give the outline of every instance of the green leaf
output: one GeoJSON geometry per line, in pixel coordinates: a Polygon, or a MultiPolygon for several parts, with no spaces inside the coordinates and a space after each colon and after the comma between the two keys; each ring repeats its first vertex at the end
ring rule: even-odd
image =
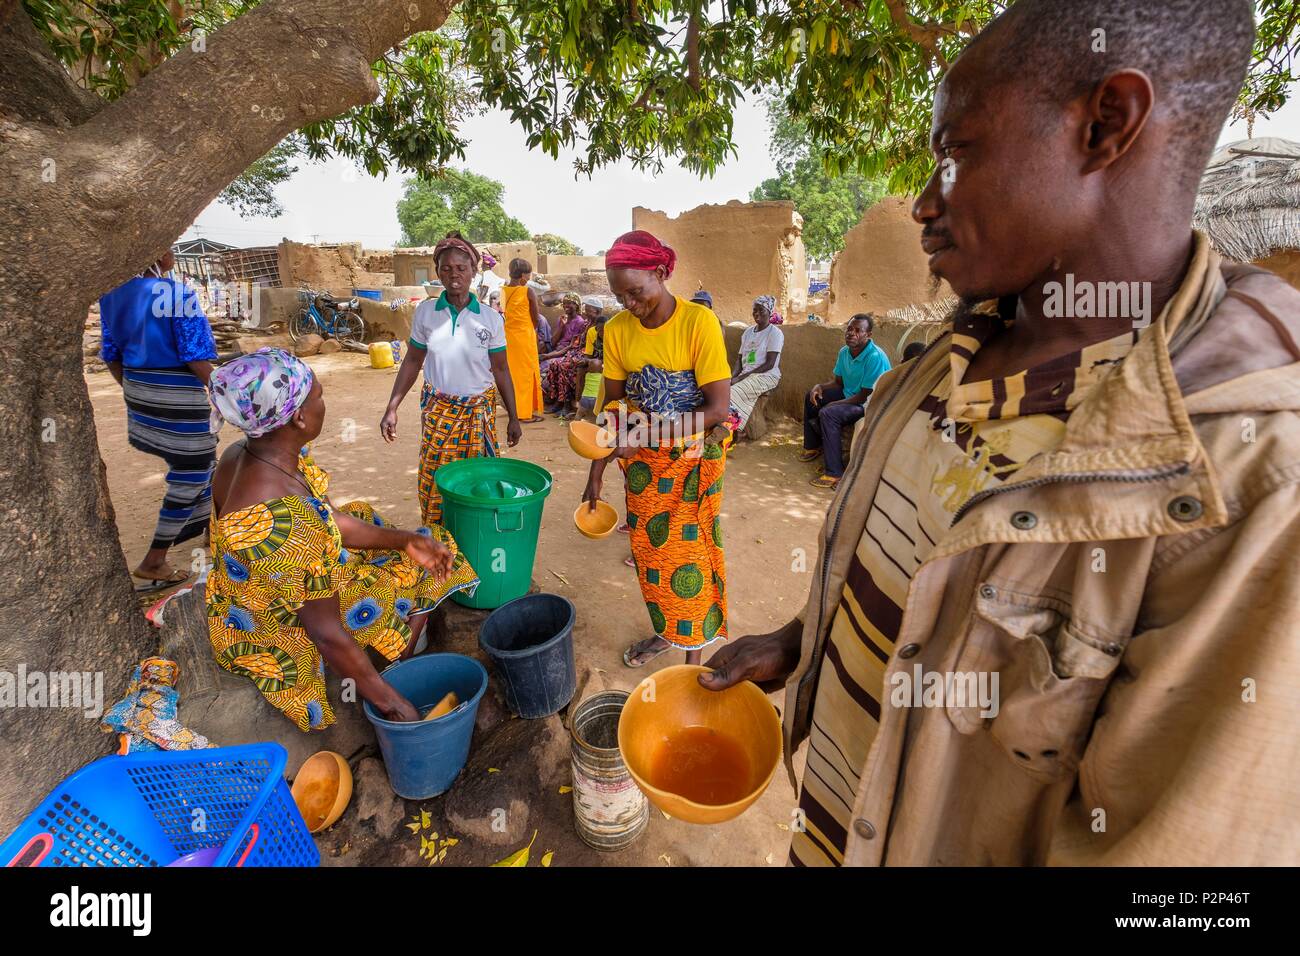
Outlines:
{"type": "Polygon", "coordinates": [[[533,836],[528,845],[503,859],[491,865],[494,867],[525,867],[529,859],[529,852],[532,845],[536,838],[538,831],[535,830],[533,836]]]}

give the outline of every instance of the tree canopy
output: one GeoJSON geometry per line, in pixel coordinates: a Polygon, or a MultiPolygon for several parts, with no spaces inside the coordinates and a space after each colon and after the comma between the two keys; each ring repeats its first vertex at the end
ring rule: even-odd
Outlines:
{"type": "MultiPolygon", "coordinates": [[[[306,152],[315,159],[342,154],[376,175],[392,169],[428,177],[464,154],[459,122],[484,106],[503,109],[525,131],[528,145],[556,157],[562,148],[578,150],[578,174],[621,159],[652,169],[673,157],[689,170],[708,176],[734,152],[732,116],[741,98],[765,91],[778,97],[789,115],[801,118],[808,154],[833,176],[853,170],[865,178],[886,180],[890,192],[912,192],[926,179],[932,163],[927,147],[930,105],[935,84],[966,41],[1007,5],[997,0],[729,0],[702,6],[695,0],[463,0],[440,30],[408,36],[372,66],[378,98],[303,129],[306,152]]],[[[169,55],[256,6],[259,0],[191,0],[178,18],[173,0],[122,0],[106,6],[70,0],[23,0],[57,55],[87,87],[109,97],[119,95],[169,55]]],[[[1300,24],[1300,5],[1293,0],[1258,0],[1260,29],[1256,60],[1239,102],[1243,115],[1266,114],[1285,103],[1300,24]]]]}
{"type": "Polygon", "coordinates": [[[522,222],[506,213],[502,204],[504,188],[499,181],[468,171],[448,170],[437,177],[407,180],[404,194],[397,206],[397,217],[402,229],[401,245],[424,246],[434,245],[453,229],[460,230],[470,241],[478,243],[528,240],[529,232],[522,222]]]}

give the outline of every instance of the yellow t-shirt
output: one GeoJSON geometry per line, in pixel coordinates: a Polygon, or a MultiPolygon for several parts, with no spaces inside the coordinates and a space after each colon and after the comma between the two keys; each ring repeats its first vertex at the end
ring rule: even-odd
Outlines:
{"type": "Polygon", "coordinates": [[[594,356],[595,352],[595,344],[599,330],[594,324],[587,330],[584,345],[584,354],[590,356],[594,356]]]}
{"type": "Polygon", "coordinates": [[[607,321],[604,333],[604,377],[623,381],[649,364],[665,371],[694,371],[697,388],[731,377],[721,326],[715,314],[705,306],[675,297],[677,305],[673,314],[665,324],[655,329],[646,329],[633,314],[624,309],[607,321]]]}

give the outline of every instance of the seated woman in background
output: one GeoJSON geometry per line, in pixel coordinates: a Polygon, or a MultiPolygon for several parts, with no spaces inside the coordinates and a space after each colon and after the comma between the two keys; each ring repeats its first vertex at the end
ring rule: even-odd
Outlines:
{"type": "Polygon", "coordinates": [[[783,334],[780,328],[781,317],[775,310],[775,298],[766,294],[755,299],[752,311],[754,324],[742,332],[739,352],[734,363],[731,384],[731,407],[736,413],[735,429],[738,433],[745,428],[759,398],[777,387],[780,380],[779,360],[783,345],[783,334]]]}
{"type": "Polygon", "coordinates": [[[576,343],[580,346],[589,323],[580,310],[582,302],[580,295],[573,292],[565,292],[561,300],[562,313],[556,320],[553,334],[554,346],[550,351],[541,355],[541,366],[544,373],[548,365],[564,355],[576,343]]]}
{"type": "MultiPolygon", "coordinates": [[[[585,365],[593,335],[595,321],[601,314],[600,300],[593,296],[580,299],[581,311],[577,313],[583,324],[582,331],[571,338],[563,352],[551,353],[551,359],[543,363],[542,387],[548,409],[563,418],[570,417],[576,407],[576,398],[580,388],[577,384],[577,370],[580,365],[585,365]]],[[[566,317],[571,306],[573,293],[566,293],[565,300],[566,317]]],[[[566,335],[572,322],[566,322],[564,331],[566,335]]]]}
{"type": "Polygon", "coordinates": [[[439,526],[404,532],[388,525],[364,501],[334,506],[327,496],[328,474],[314,463],[306,446],[321,433],[325,410],[321,385],[303,361],[280,349],[267,348],[239,358],[211,374],[212,399],[218,416],[246,433],[247,438],[224,451],[213,476],[212,567],[206,588],[209,635],[217,662],[228,671],[250,677],[266,698],[304,731],[325,729],[335,721],[324,681],[324,662],[355,683],[357,691],[387,719],[412,721],[420,718],[412,704],[381,678],[365,649],[373,649],[389,661],[411,654],[426,625],[428,614],[454,591],[475,589],[479,580],[449,534],[439,526]]]}

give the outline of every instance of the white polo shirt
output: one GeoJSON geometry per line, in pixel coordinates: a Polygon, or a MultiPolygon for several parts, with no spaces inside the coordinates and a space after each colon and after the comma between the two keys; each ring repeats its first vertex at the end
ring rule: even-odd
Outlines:
{"type": "Polygon", "coordinates": [[[472,292],[466,308],[458,311],[447,301],[445,292],[436,299],[425,299],[416,306],[409,342],[412,346],[425,349],[424,378],[434,389],[450,395],[471,396],[482,394],[495,385],[491,370],[490,353],[505,351],[506,343],[503,318],[498,312],[480,302],[472,292]]]}

